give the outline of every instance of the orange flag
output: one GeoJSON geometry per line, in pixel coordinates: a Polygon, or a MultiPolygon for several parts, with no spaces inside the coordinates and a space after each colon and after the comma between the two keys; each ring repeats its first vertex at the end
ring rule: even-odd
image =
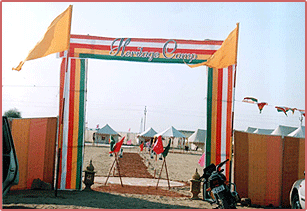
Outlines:
{"type": "Polygon", "coordinates": [[[47,31],[41,41],[39,41],[36,45],[29,53],[25,60],[21,62],[20,63],[16,68],[11,68],[14,70],[20,71],[25,61],[31,60],[44,57],[51,54],[64,51],[69,49],[70,39],[71,23],[72,9],[72,5],[70,5],[65,11],[55,18],[48,28],[47,31]]]}
{"type": "Polygon", "coordinates": [[[239,23],[237,23],[237,27],[231,32],[223,43],[221,47],[210,57],[206,60],[208,61],[193,65],[187,65],[189,66],[193,68],[193,67],[197,67],[205,65],[209,67],[214,68],[220,69],[221,68],[225,68],[229,66],[237,64],[237,51],[238,39],[239,23]]]}

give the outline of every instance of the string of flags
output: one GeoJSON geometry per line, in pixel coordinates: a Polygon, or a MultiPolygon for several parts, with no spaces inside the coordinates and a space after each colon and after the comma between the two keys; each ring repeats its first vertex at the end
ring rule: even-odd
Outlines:
{"type": "MultiPolygon", "coordinates": [[[[305,110],[301,109],[287,107],[285,106],[275,106],[278,112],[282,112],[287,116],[288,116],[287,113],[288,111],[292,111],[292,113],[293,115],[295,111],[301,112],[299,113],[305,117],[305,110]]],[[[257,99],[253,97],[246,97],[241,101],[244,102],[253,104],[257,104],[258,107],[260,112],[261,113],[264,107],[265,106],[269,104],[266,102],[258,102],[258,99],[257,99]]]]}

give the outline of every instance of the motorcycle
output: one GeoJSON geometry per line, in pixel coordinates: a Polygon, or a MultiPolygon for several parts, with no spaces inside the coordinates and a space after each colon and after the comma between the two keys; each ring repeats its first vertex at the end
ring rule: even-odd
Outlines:
{"type": "Polygon", "coordinates": [[[209,196],[209,198],[211,198],[212,203],[216,203],[220,209],[236,209],[236,203],[240,202],[240,198],[237,192],[236,191],[236,187],[234,183],[229,183],[226,178],[224,174],[221,173],[225,170],[223,169],[219,169],[230,159],[227,159],[216,166],[212,164],[203,169],[203,175],[199,178],[204,180],[204,186],[208,187],[207,189],[203,189],[204,198],[205,200],[205,195],[209,196]]]}

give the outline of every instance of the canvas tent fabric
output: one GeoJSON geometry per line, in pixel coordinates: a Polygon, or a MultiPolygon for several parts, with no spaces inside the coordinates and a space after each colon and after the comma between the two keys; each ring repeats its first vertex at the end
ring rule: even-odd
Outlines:
{"type": "Polygon", "coordinates": [[[294,131],[287,135],[287,136],[299,138],[305,138],[305,126],[301,126],[294,131]]]}
{"type": "Polygon", "coordinates": [[[286,136],[297,129],[296,127],[292,127],[280,125],[270,134],[275,135],[277,135],[286,136]]]}
{"type": "Polygon", "coordinates": [[[158,133],[151,127],[149,128],[145,131],[138,135],[138,137],[152,137],[152,138],[158,133]]]}
{"type": "Polygon", "coordinates": [[[202,129],[197,129],[197,131],[192,134],[188,139],[188,142],[191,143],[205,143],[206,141],[207,131],[202,129]]]}
{"type": "Polygon", "coordinates": [[[284,137],[273,135],[254,134],[240,131],[234,131],[234,182],[236,185],[238,194],[242,198],[250,198],[253,204],[264,206],[267,206],[271,204],[276,207],[288,207],[290,203],[289,200],[289,194],[294,181],[298,179],[304,178],[305,162],[305,139],[301,138],[288,137],[284,137]]]}
{"type": "Polygon", "coordinates": [[[176,138],[174,137],[179,138],[185,138],[185,136],[180,132],[172,126],[167,129],[155,135],[158,137],[161,135],[163,137],[167,137],[174,138],[172,137],[176,138]]]}
{"type": "Polygon", "coordinates": [[[258,128],[252,133],[265,135],[269,135],[275,130],[273,129],[260,129],[258,128]]]}
{"type": "Polygon", "coordinates": [[[102,128],[98,129],[96,133],[99,134],[115,135],[121,136],[119,135],[121,134],[119,134],[114,130],[107,124],[102,128]]]}
{"type": "Polygon", "coordinates": [[[11,190],[22,190],[31,189],[31,186],[34,179],[39,179],[46,183],[50,183],[53,188],[54,181],[56,150],[57,118],[55,117],[49,117],[45,118],[17,118],[11,120],[11,126],[12,136],[14,140],[16,152],[18,160],[19,166],[19,184],[11,187],[11,190]]]}
{"type": "Polygon", "coordinates": [[[246,131],[244,132],[252,133],[256,131],[258,129],[253,127],[248,127],[246,131]]]}

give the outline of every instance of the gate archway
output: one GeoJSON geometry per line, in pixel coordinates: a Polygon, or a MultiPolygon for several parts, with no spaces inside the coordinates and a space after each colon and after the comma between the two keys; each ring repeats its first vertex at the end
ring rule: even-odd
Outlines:
{"type": "MultiPolygon", "coordinates": [[[[177,64],[197,64],[205,61],[221,47],[223,41],[207,40],[202,41],[190,40],[168,39],[151,39],[129,38],[111,38],[83,35],[71,35],[69,51],[58,54],[62,60],[60,76],[60,97],[58,145],[60,150],[60,171],[58,180],[60,189],[81,189],[83,164],[86,101],[87,85],[88,59],[119,60],[126,61],[177,64]]],[[[233,66],[215,71],[209,67],[210,85],[208,82],[208,90],[217,90],[216,92],[212,92],[208,100],[216,106],[214,111],[217,115],[213,123],[216,128],[222,124],[222,111],[226,109],[225,118],[225,136],[214,137],[215,141],[211,148],[212,154],[221,157],[221,151],[229,147],[231,124],[233,77],[228,77],[233,74],[233,66]],[[222,104],[224,98],[226,105],[222,104]],[[217,100],[221,103],[216,104],[217,100]]]]}

